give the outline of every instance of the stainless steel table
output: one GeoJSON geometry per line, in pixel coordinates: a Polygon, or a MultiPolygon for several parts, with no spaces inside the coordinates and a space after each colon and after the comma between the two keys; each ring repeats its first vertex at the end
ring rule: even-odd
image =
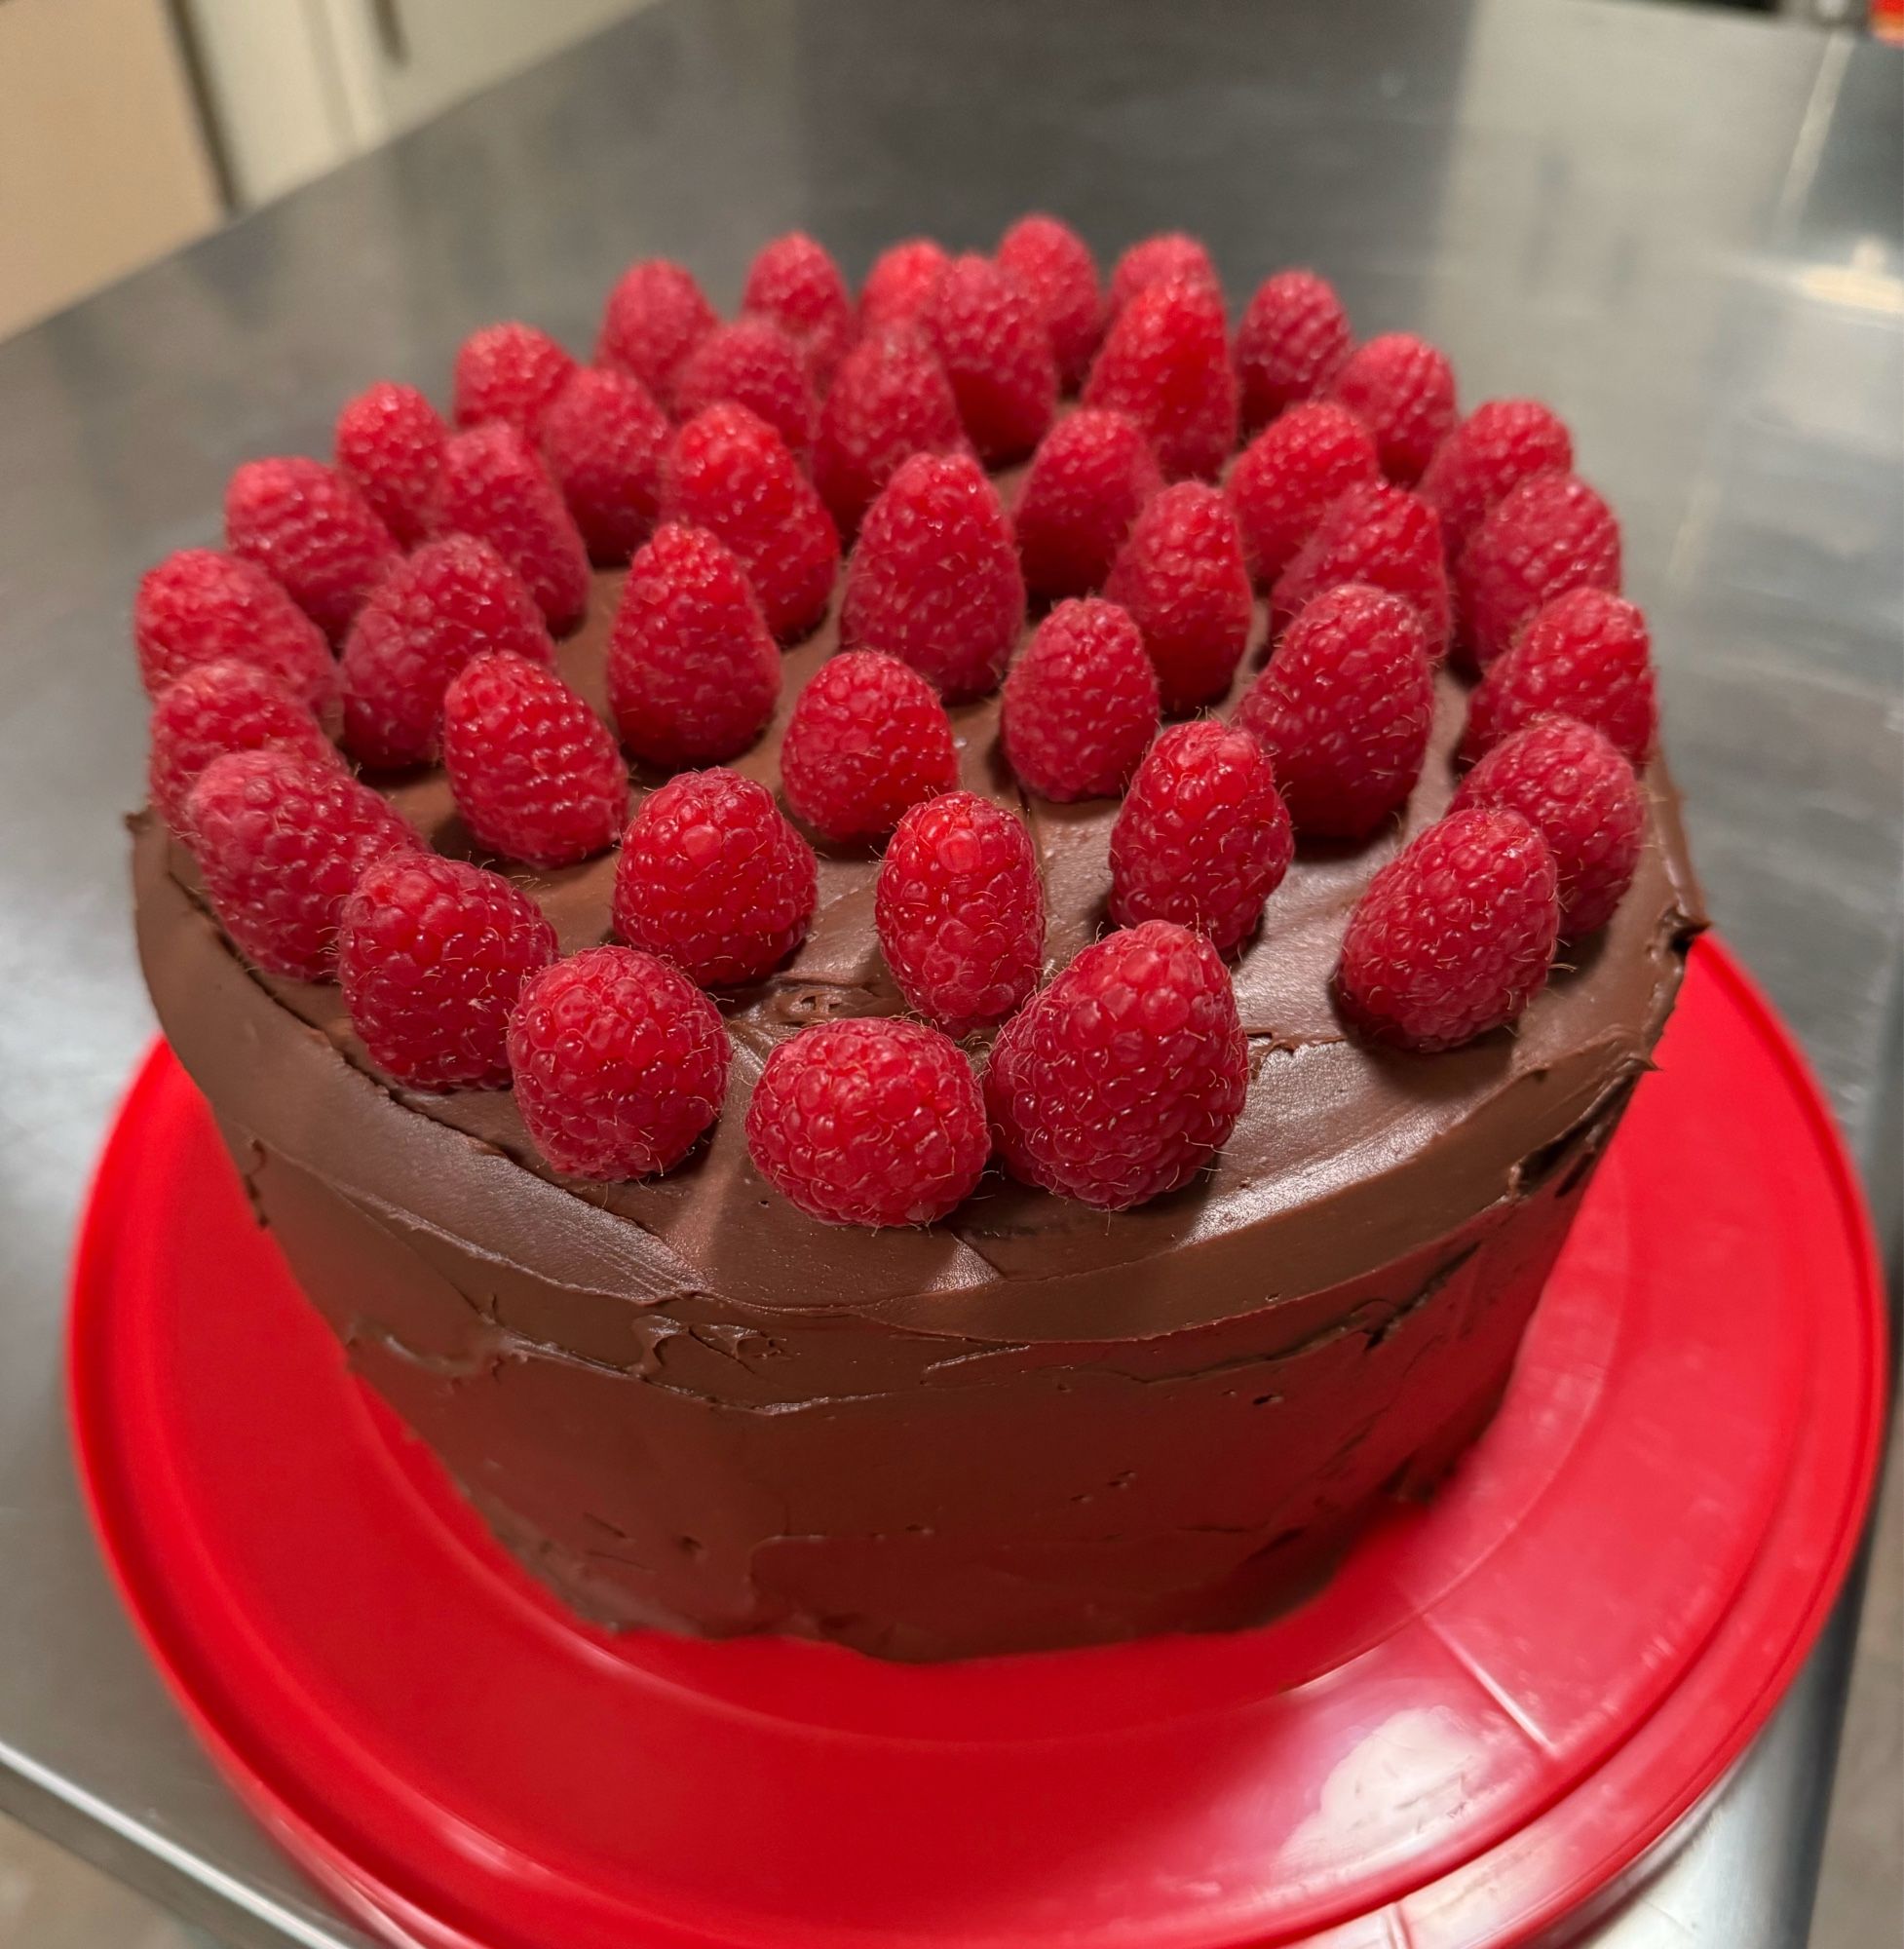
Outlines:
{"type": "MultiPolygon", "coordinates": [[[[981,248],[1023,207],[1046,204],[1077,220],[1103,253],[1161,226],[1200,229],[1238,294],[1274,264],[1312,260],[1339,281],[1361,329],[1412,326],[1451,351],[1469,398],[1533,392],[1555,401],[1626,524],[1630,587],[1652,611],[1663,669],[1669,741],[1718,921],[1795,1023],[1879,1189],[1894,1192],[1900,968],[1900,533],[1904,533],[1904,262],[1900,262],[1900,59],[1873,46],[1733,17],[1591,3],[1221,5],[716,0],[663,6],[0,349],[0,1284],[9,1331],[0,1375],[0,1804],[239,1944],[361,1944],[239,1812],[161,1694],[102,1576],[76,1496],[62,1432],[60,1329],[70,1233],[104,1123],[152,1024],[132,954],[117,815],[138,798],[144,713],[127,645],[126,609],[138,570],[167,550],[214,535],[223,478],[247,454],[325,449],[335,404],[378,375],[442,388],[454,343],[479,322],[521,315],[585,348],[605,287],[633,255],[677,253],[729,302],[757,242],[794,224],[817,231],[857,277],[882,243],[915,228],[981,248]]],[[[1849,1599],[1789,1701],[1690,1838],[1639,1893],[1590,1927],[1602,1943],[1784,1947],[1804,1939],[1856,1613],[1849,1599]]]]}

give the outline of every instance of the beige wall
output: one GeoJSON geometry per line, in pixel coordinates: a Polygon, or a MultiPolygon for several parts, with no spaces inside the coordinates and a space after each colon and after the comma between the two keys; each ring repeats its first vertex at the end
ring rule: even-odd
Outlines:
{"type": "Polygon", "coordinates": [[[4,336],[210,228],[221,215],[213,177],[200,138],[194,107],[161,0],[0,0],[0,336],[4,336]]]}

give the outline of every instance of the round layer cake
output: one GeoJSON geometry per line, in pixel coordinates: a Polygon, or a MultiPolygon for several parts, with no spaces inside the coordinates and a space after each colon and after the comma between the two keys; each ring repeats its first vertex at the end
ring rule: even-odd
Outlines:
{"type": "MultiPolygon", "coordinates": [[[[1517,1022],[1437,1054],[1385,1046],[1347,1025],[1333,982],[1347,926],[1373,875],[1448,810],[1471,685],[1441,669],[1427,760],[1402,811],[1363,842],[1308,839],[1230,966],[1250,1066],[1246,1104],[1221,1151],[1191,1185],[1116,1213],[1017,1182],[996,1163],[949,1216],[926,1227],[874,1229],[819,1222],[776,1191],[749,1158],[745,1110],[769,1053],[817,1020],[905,1013],[874,928],[877,846],[817,843],[819,898],[803,943],[765,980],[716,993],[733,1051],[724,1114],[683,1163],[658,1177],[605,1184],[562,1176],[542,1158],[508,1089],[427,1091],[396,1086],[369,1061],[337,985],[264,973],[236,949],[208,898],[194,855],[150,810],[133,822],[139,951],[165,1031],[215,1112],[253,1204],[358,1370],[433,1450],[506,1545],[582,1616],[610,1625],[799,1633],[899,1659],[940,1659],[1249,1624],[1301,1597],[1385,1497],[1428,1489],[1486,1424],[1587,1183],[1664,1025],[1700,913],[1669,783],[1656,758],[1643,771],[1647,833],[1631,885],[1606,927],[1568,945],[1517,1022]]],[[[964,783],[1026,822],[1045,890],[1047,978],[1106,931],[1114,798],[1059,805],[1023,790],[1002,755],[997,695],[949,706],[964,783]]],[[[476,853],[442,770],[365,774],[432,848],[505,871],[549,916],[563,955],[612,939],[613,854],[540,871],[476,853]]],[[[839,648],[837,598],[819,630],[787,649],[774,720],[732,768],[778,789],[780,741],[801,689],[839,648]]],[[[607,719],[606,649],[623,574],[597,567],[582,623],[557,643],[558,671],[607,719]]],[[[1263,668],[1270,609],[1262,600],[1223,715],[1263,668]]],[[[989,1033],[963,1043],[982,1072],[989,1033]]]]}

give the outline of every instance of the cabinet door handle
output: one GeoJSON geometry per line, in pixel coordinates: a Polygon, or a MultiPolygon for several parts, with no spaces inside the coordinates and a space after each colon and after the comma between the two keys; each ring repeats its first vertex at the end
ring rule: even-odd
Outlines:
{"type": "Polygon", "coordinates": [[[383,56],[392,65],[400,66],[407,64],[410,49],[400,7],[400,0],[368,0],[369,13],[383,56]]]}

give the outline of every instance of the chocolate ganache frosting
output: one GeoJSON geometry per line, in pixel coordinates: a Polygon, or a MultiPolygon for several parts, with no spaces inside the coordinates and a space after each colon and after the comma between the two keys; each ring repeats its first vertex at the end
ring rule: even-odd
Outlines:
{"type": "MultiPolygon", "coordinates": [[[[990,1173],[949,1220],[921,1231],[824,1226],[775,1194],[749,1163],[742,1123],[753,1082],[773,1046],[816,1018],[901,1010],[874,937],[874,851],[819,847],[820,901],[809,939],[775,977],[721,1000],[736,1051],[726,1114],[686,1165],[656,1181],[600,1185],[560,1180],[535,1154],[508,1091],[423,1094],[393,1088],[369,1066],[336,988],[263,975],[234,951],[201,895],[192,860],[150,812],[134,820],[138,940],[164,1029],[215,1112],[257,1210],[362,1374],[435,1451],[506,1544],[581,1614],[611,1625],[809,1634],[893,1658],[934,1659],[1247,1624],[1298,1596],[1384,1495],[1428,1486],[1487,1422],[1588,1177],[1661,1030],[1700,914],[1669,782],[1651,767],[1648,839],[1635,882],[1608,927],[1573,951],[1518,1025],[1443,1055],[1381,1051],[1350,1038],[1331,1004],[1330,977],[1351,909],[1375,869],[1447,807],[1466,695],[1441,674],[1431,754],[1403,818],[1366,845],[1306,846],[1234,967],[1253,1073],[1246,1110],[1211,1172],[1188,1189],[1115,1217],[990,1173]]],[[[1021,812],[1033,833],[1049,910],[1047,973],[1104,929],[1112,800],[1059,806],[1020,794],[998,752],[996,699],[952,708],[966,783],[1021,812]]],[[[565,953],[608,938],[612,857],[548,875],[505,866],[550,915],[565,953]]],[[[558,650],[562,673],[598,707],[619,574],[599,574],[585,626],[558,650]]],[[[387,794],[438,850],[471,851],[440,771],[387,781],[387,794]]],[[[784,658],[785,690],[773,728],[735,769],[776,784],[780,735],[801,685],[838,646],[833,621],[784,658]]]]}

